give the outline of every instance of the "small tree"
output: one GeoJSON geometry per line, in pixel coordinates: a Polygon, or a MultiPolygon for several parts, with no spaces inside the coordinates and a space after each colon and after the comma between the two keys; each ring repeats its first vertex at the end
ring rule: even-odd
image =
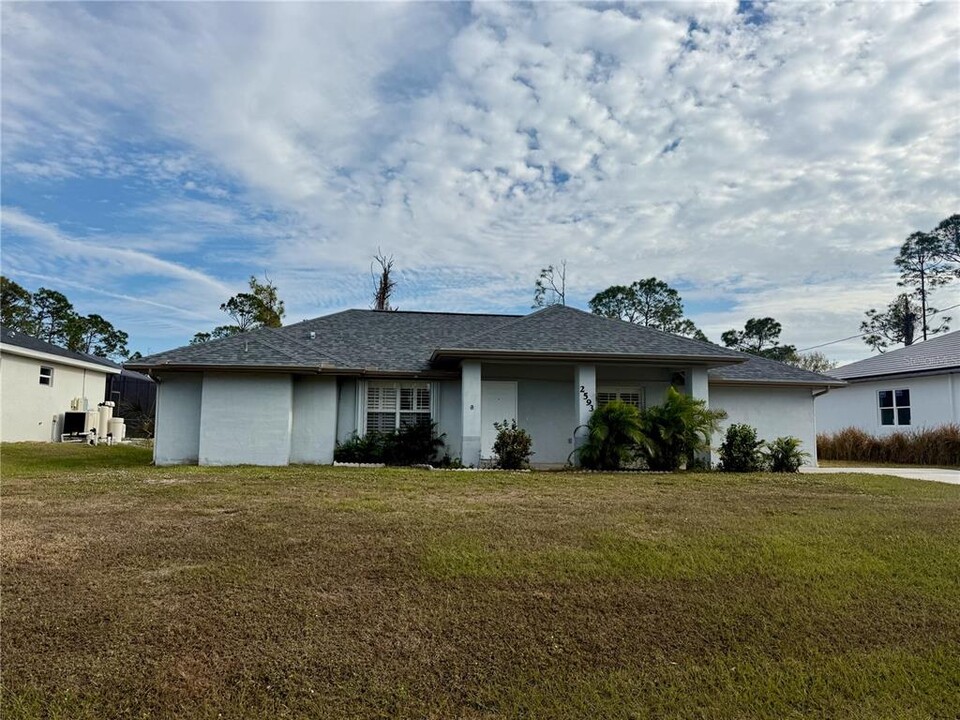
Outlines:
{"type": "Polygon", "coordinates": [[[619,401],[612,401],[595,410],[591,415],[587,427],[588,433],[585,442],[578,450],[579,461],[584,467],[601,470],[618,470],[635,460],[640,445],[644,440],[642,429],[641,413],[635,406],[619,401]]]}
{"type": "Polygon", "coordinates": [[[565,305],[565,290],[567,262],[564,258],[557,266],[551,265],[541,269],[540,274],[535,284],[533,308],[538,308],[553,305],[565,305]]]}
{"type": "Polygon", "coordinates": [[[764,460],[761,449],[764,445],[764,441],[757,438],[757,430],[748,424],[732,424],[727,429],[724,440],[719,449],[719,470],[726,472],[756,472],[762,468],[764,460]]]}
{"type": "Polygon", "coordinates": [[[502,469],[516,470],[529,466],[529,459],[532,454],[532,437],[523,429],[518,427],[515,419],[510,421],[505,420],[501,423],[497,421],[493,424],[498,433],[493,446],[493,451],[497,459],[497,466],[502,469]]]}
{"type": "Polygon", "coordinates": [[[723,411],[709,410],[704,400],[679,393],[675,388],[669,387],[664,404],[646,409],[641,415],[641,431],[644,438],[639,450],[650,468],[654,470],[677,470],[684,463],[690,464],[694,461],[697,453],[707,450],[712,436],[718,429],[719,423],[727,414],[723,411]]]}
{"type": "Polygon", "coordinates": [[[769,470],[776,473],[797,473],[799,469],[809,454],[801,450],[801,441],[795,437],[785,436],[765,444],[766,459],[769,470]]]}
{"type": "Polygon", "coordinates": [[[72,303],[60,292],[41,287],[33,295],[33,310],[32,325],[36,337],[47,342],[63,345],[67,340],[67,332],[71,321],[76,316],[72,303]]]}

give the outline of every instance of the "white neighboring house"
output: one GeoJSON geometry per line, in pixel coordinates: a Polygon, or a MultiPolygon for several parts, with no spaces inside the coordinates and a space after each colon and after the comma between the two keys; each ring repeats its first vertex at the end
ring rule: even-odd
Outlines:
{"type": "Polygon", "coordinates": [[[474,467],[491,456],[496,422],[513,418],[532,435],[535,467],[564,466],[584,437],[591,410],[615,398],[643,407],[661,402],[671,385],[729,413],[725,424],[737,422],[753,424],[765,440],[788,434],[798,437],[815,465],[814,395],[844,384],[839,380],[695,340],[561,306],[552,306],[524,316],[350,310],[275,329],[267,328],[153,355],[127,364],[128,368],[147,372],[158,382],[154,461],[159,465],[190,463],[201,465],[331,463],[336,443],[372,431],[388,431],[401,426],[435,422],[450,455],[474,467]]]}
{"type": "Polygon", "coordinates": [[[121,374],[121,367],[111,361],[91,355],[71,351],[18,332],[1,329],[0,334],[0,440],[6,442],[59,440],[62,414],[71,409],[71,402],[76,398],[86,398],[91,409],[105,399],[109,376],[121,374]]]}
{"type": "Polygon", "coordinates": [[[875,436],[905,430],[930,428],[953,423],[960,424],[960,330],[879,355],[832,370],[831,375],[847,381],[847,387],[835,389],[815,401],[818,432],[833,433],[848,427],[855,427],[875,436]]]}

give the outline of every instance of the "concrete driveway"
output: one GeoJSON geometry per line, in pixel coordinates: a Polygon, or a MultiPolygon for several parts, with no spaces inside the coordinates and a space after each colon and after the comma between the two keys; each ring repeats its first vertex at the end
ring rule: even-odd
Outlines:
{"type": "Polygon", "coordinates": [[[932,468],[900,467],[803,467],[799,470],[803,473],[814,474],[849,473],[860,473],[893,476],[911,479],[925,480],[955,484],[960,484],[960,471],[932,468]]]}

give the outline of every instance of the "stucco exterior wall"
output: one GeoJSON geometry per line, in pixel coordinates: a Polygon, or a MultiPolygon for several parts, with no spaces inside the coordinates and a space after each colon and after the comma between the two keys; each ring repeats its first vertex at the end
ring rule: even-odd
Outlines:
{"type": "MultiPolygon", "coordinates": [[[[757,428],[758,436],[767,441],[782,436],[794,436],[802,442],[802,450],[810,454],[805,464],[816,465],[816,426],[814,414],[814,401],[811,388],[730,386],[711,384],[709,404],[712,409],[724,409],[728,416],[722,423],[720,430],[714,437],[712,444],[715,449],[722,443],[727,426],[736,423],[744,423],[757,428]]],[[[716,461],[716,451],[712,455],[716,461]]]]}
{"type": "Polygon", "coordinates": [[[227,465],[248,464],[269,466],[287,464],[290,458],[292,417],[292,377],[285,374],[205,373],[203,378],[199,454],[199,465],[227,465]]]}
{"type": "Polygon", "coordinates": [[[832,433],[848,427],[855,427],[874,435],[883,435],[905,430],[929,428],[951,423],[960,423],[960,373],[947,373],[939,375],[892,380],[883,380],[855,383],[835,389],[817,399],[815,406],[818,431],[832,433]],[[881,390],[897,390],[910,389],[911,426],[881,425],[877,393],[881,390]]]}
{"type": "Polygon", "coordinates": [[[357,431],[357,380],[353,378],[342,378],[338,381],[337,428],[337,441],[342,443],[350,439],[357,431]]]}
{"type": "Polygon", "coordinates": [[[337,386],[336,379],[331,377],[299,376],[293,378],[292,389],[292,420],[289,461],[293,463],[303,463],[326,464],[332,463],[337,431],[337,386]]]}
{"type": "Polygon", "coordinates": [[[518,384],[518,425],[531,434],[533,455],[530,460],[534,467],[564,466],[573,450],[573,434],[577,424],[576,411],[576,389],[571,381],[543,380],[520,380],[518,384]]]}
{"type": "Polygon", "coordinates": [[[154,463],[159,465],[194,464],[198,462],[199,456],[201,417],[201,402],[203,379],[202,373],[170,373],[161,376],[157,388],[156,417],[156,432],[154,446],[154,463]]]}
{"type": "Polygon", "coordinates": [[[37,441],[46,442],[59,439],[62,425],[62,413],[70,410],[70,402],[77,397],[86,397],[91,409],[104,400],[107,373],[67,365],[50,360],[42,360],[4,353],[0,357],[0,438],[4,442],[37,441]],[[48,386],[39,384],[40,366],[53,367],[53,384],[48,386]]]}
{"type": "Polygon", "coordinates": [[[437,433],[444,433],[445,452],[452,458],[460,457],[462,440],[461,397],[461,386],[459,380],[444,380],[433,383],[437,396],[434,402],[434,419],[437,424],[437,433]]]}

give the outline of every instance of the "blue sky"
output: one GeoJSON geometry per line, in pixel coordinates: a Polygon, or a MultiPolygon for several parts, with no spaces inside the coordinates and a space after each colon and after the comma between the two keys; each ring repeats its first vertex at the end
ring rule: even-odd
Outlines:
{"type": "MultiPolygon", "coordinates": [[[[82,313],[98,312],[131,334],[131,347],[146,352],[166,350],[223,321],[217,307],[252,275],[270,275],[286,300],[289,321],[370,304],[370,260],[379,247],[395,256],[400,273],[395,304],[404,309],[525,312],[539,267],[567,258],[570,304],[581,306],[600,288],[654,275],[680,289],[691,317],[713,338],[753,316],[772,315],[784,324],[783,340],[804,347],[854,334],[865,309],[883,305],[897,293],[892,257],[905,236],[960,210],[960,18],[953,3],[717,3],[705,4],[265,4],[253,3],[63,4],[5,3],[2,7],[2,271],[31,290],[43,285],[64,291],[82,313]]],[[[854,341],[828,347],[828,354],[845,362],[868,354],[854,341]]],[[[941,293],[941,306],[960,301],[956,287],[941,293]]]]}

